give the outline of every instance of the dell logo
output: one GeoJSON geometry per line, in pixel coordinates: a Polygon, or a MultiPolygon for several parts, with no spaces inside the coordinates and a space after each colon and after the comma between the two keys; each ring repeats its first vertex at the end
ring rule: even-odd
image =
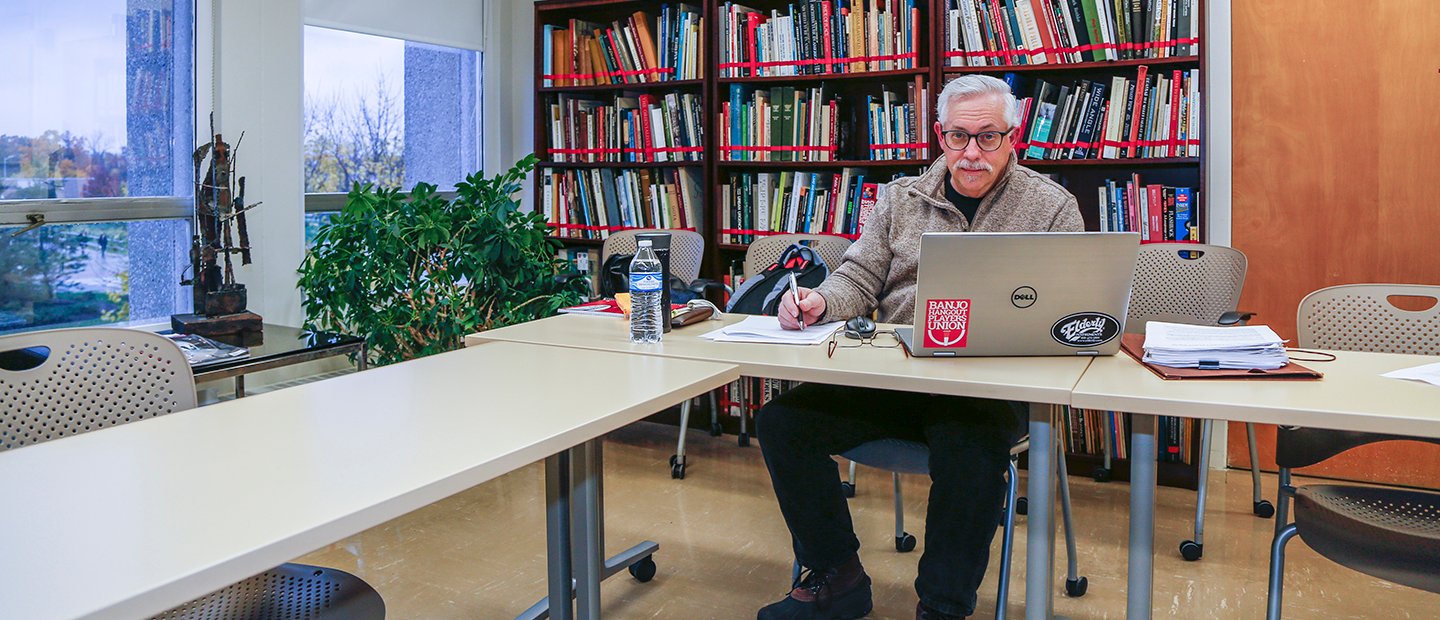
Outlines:
{"type": "Polygon", "coordinates": [[[1033,305],[1037,299],[1037,295],[1035,290],[1028,286],[1023,286],[1016,289],[1012,294],[1012,304],[1018,308],[1027,308],[1033,305]]]}

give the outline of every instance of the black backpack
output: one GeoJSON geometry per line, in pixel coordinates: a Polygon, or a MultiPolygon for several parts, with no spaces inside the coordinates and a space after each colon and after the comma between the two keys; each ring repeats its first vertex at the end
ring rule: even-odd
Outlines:
{"type": "Polygon", "coordinates": [[[613,298],[616,293],[628,292],[630,263],[633,259],[633,254],[622,254],[618,253],[610,255],[604,262],[597,276],[599,280],[599,293],[602,298],[613,298]]]}
{"type": "Polygon", "coordinates": [[[815,288],[828,277],[829,270],[822,258],[811,248],[797,244],[793,244],[784,250],[776,262],[748,278],[731,296],[726,312],[757,315],[777,315],[782,293],[788,293],[790,286],[790,273],[794,274],[800,287],[815,288]]]}

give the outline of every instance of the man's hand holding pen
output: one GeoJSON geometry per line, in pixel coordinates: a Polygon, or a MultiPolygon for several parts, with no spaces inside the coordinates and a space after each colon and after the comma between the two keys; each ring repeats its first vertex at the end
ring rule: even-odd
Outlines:
{"type": "Polygon", "coordinates": [[[811,289],[800,287],[796,287],[796,294],[783,294],[777,315],[780,325],[785,329],[802,329],[802,319],[805,326],[816,324],[825,313],[826,301],[823,296],[811,289]]]}

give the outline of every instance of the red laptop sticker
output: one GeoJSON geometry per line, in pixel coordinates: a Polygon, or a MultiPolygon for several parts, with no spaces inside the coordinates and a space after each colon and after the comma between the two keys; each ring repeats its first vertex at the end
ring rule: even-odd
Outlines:
{"type": "Polygon", "coordinates": [[[923,346],[929,348],[964,348],[967,342],[971,299],[931,299],[926,301],[925,316],[925,328],[923,346]]]}

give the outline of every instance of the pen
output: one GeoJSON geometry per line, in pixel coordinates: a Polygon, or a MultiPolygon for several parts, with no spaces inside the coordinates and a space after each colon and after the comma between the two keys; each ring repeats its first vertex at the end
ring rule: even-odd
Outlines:
{"type": "Polygon", "coordinates": [[[803,316],[803,311],[800,307],[800,298],[798,292],[798,283],[793,270],[789,275],[792,293],[796,306],[796,313],[799,324],[802,331],[805,329],[805,324],[803,316]]]}

